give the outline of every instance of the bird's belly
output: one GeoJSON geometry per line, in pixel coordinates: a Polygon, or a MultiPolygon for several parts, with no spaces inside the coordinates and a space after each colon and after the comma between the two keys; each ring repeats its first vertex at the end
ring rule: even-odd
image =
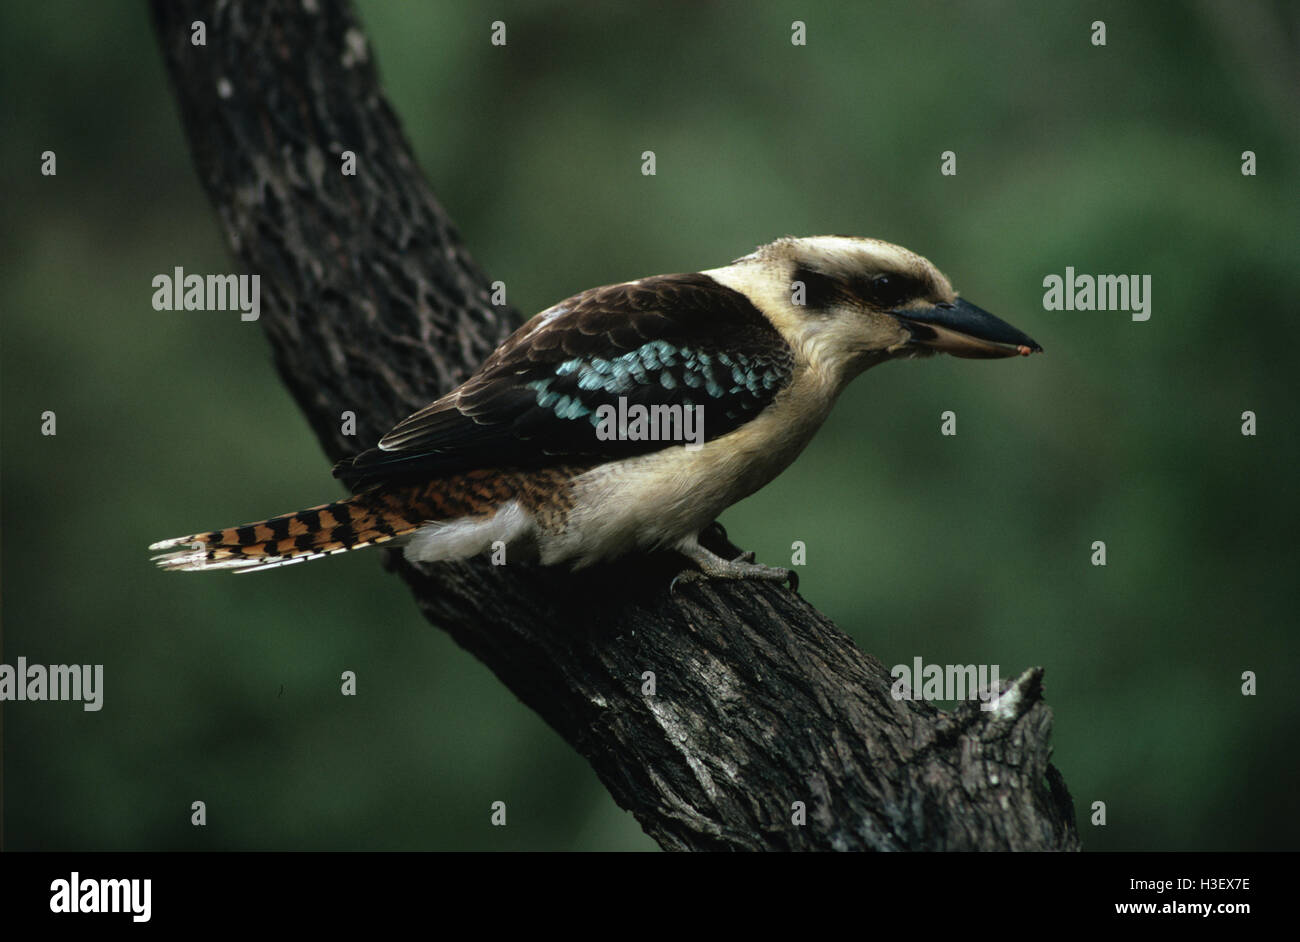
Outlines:
{"type": "Polygon", "coordinates": [[[548,564],[567,562],[576,568],[635,551],[672,547],[699,532],[729,506],[758,490],[788,466],[806,445],[817,427],[795,428],[761,416],[745,427],[694,449],[676,445],[647,455],[597,466],[572,480],[572,507],[559,531],[538,533],[537,544],[541,562],[548,564]]]}

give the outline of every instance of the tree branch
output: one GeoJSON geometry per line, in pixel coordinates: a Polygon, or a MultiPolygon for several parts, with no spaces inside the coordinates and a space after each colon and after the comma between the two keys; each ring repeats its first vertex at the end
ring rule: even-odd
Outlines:
{"type": "MultiPolygon", "coordinates": [[[[1021,676],[992,713],[966,703],[953,714],[891,696],[889,671],[794,593],[771,584],[692,583],[668,592],[679,559],[657,555],[577,574],[531,566],[492,567],[484,560],[426,567],[389,552],[386,563],[406,581],[424,614],[480,660],[589,761],[612,794],[663,847],[673,849],[1078,849],[1071,800],[1048,756],[1052,714],[1041,698],[1041,668],[1021,676]],[[793,802],[805,803],[807,824],[792,825],[793,802]],[[646,670],[657,678],[653,696],[641,693],[646,670]]],[[[350,6],[342,0],[250,2],[152,0],[154,21],[198,171],[235,254],[263,282],[262,318],[280,373],[332,461],[374,441],[399,419],[461,382],[520,321],[515,312],[489,304],[487,282],[424,181],[382,91],[366,40],[350,6]],[[340,433],[344,409],[357,415],[356,438],[340,433]],[[344,150],[356,152],[356,176],[339,172],[344,150]],[[191,44],[193,21],[205,23],[207,46],[191,44]]]]}

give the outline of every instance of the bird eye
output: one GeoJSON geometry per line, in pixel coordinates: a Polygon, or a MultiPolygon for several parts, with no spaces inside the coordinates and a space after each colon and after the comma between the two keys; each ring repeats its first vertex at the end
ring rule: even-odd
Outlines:
{"type": "Polygon", "coordinates": [[[869,292],[871,301],[876,305],[883,308],[895,307],[907,297],[910,287],[907,280],[900,276],[894,276],[883,274],[872,277],[869,284],[869,292]]]}

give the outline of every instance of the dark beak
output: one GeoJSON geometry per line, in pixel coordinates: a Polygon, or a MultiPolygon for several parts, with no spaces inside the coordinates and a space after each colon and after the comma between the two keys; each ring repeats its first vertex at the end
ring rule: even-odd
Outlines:
{"type": "Polygon", "coordinates": [[[1041,345],[1016,328],[962,298],[928,307],[891,312],[912,334],[911,343],[925,345],[957,357],[974,358],[996,358],[1042,352],[1041,345]]]}

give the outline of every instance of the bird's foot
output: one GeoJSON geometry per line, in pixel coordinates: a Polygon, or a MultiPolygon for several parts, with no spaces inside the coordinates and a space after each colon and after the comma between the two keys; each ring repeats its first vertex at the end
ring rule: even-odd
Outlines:
{"type": "Polygon", "coordinates": [[[699,570],[686,570],[678,574],[670,585],[670,593],[679,581],[688,582],[702,581],[710,578],[788,582],[793,591],[798,591],[798,574],[792,570],[755,563],[755,555],[751,550],[732,560],[723,559],[702,546],[695,539],[677,546],[677,550],[694,562],[699,570]]]}

